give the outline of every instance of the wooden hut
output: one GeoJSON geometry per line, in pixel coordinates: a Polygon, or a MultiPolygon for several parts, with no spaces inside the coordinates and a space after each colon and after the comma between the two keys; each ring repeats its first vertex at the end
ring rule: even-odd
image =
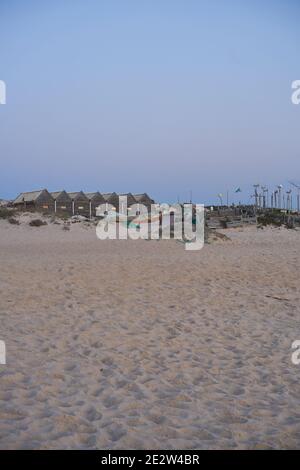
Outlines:
{"type": "Polygon", "coordinates": [[[108,210],[108,206],[109,204],[113,205],[116,211],[120,210],[119,209],[119,199],[118,195],[114,192],[112,193],[102,193],[102,195],[104,199],[107,206],[107,209],[105,210],[108,210]]]}
{"type": "Polygon", "coordinates": [[[89,201],[89,214],[90,218],[96,216],[96,209],[99,205],[103,204],[107,203],[106,202],[103,196],[100,192],[95,192],[91,193],[85,193],[85,194],[89,201]]]}
{"type": "Polygon", "coordinates": [[[50,193],[45,189],[40,189],[42,190],[21,193],[13,202],[13,205],[17,208],[28,211],[33,211],[50,212],[54,212],[54,200],[50,193]]]}
{"type": "Polygon", "coordinates": [[[141,194],[135,194],[133,195],[135,199],[137,204],[142,204],[147,207],[148,211],[152,210],[151,209],[151,204],[153,204],[155,203],[153,199],[151,199],[149,195],[147,193],[143,193],[141,194]]]}
{"type": "MultiPolygon", "coordinates": [[[[136,200],[132,194],[133,193],[123,193],[118,195],[122,197],[127,197],[127,210],[129,215],[131,215],[130,213],[130,209],[132,205],[136,204],[137,201],[136,200]]],[[[119,206],[119,211],[125,212],[124,211],[124,209],[120,207],[119,206]]],[[[120,205],[120,202],[119,203],[120,205]]]]}
{"type": "Polygon", "coordinates": [[[72,204],[72,214],[75,215],[80,215],[84,216],[89,217],[90,211],[90,206],[89,201],[87,197],[83,192],[84,191],[80,191],[78,192],[72,192],[68,193],[69,197],[71,198],[72,204]]]}
{"type": "Polygon", "coordinates": [[[72,207],[72,201],[70,197],[65,190],[60,190],[62,191],[51,192],[51,196],[53,197],[54,201],[54,212],[58,214],[65,215],[71,215],[73,214],[72,207]]]}

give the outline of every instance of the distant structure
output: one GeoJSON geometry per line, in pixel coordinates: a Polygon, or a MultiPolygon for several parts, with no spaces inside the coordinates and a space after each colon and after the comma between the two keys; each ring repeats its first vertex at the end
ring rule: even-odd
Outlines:
{"type": "Polygon", "coordinates": [[[91,218],[96,216],[96,210],[98,206],[105,204],[105,211],[112,209],[119,211],[119,196],[127,196],[127,201],[128,213],[130,214],[130,207],[134,204],[143,204],[149,209],[156,202],[145,193],[140,194],[124,193],[119,195],[115,192],[107,193],[101,193],[98,191],[85,193],[82,191],[72,192],[68,192],[62,190],[49,193],[47,189],[40,189],[42,190],[21,193],[12,203],[14,207],[24,211],[38,211],[46,213],[51,213],[68,216],[79,215],[85,216],[91,218]]]}
{"type": "Polygon", "coordinates": [[[104,196],[106,207],[106,211],[110,210],[109,209],[109,205],[111,205],[116,209],[114,210],[119,211],[119,198],[117,194],[118,193],[113,192],[111,193],[102,193],[103,198],[104,196]]]}
{"type": "Polygon", "coordinates": [[[54,212],[60,214],[64,214],[68,215],[72,213],[72,200],[65,190],[61,190],[61,191],[52,192],[50,193],[52,197],[54,200],[54,212]]]}
{"type": "Polygon", "coordinates": [[[21,209],[26,210],[35,210],[49,212],[54,212],[55,208],[55,202],[53,198],[49,192],[45,189],[40,189],[42,190],[21,193],[18,197],[14,200],[13,205],[21,209]]]}
{"type": "Polygon", "coordinates": [[[295,188],[298,190],[297,199],[297,211],[299,214],[300,210],[300,185],[294,182],[290,181],[289,183],[295,188]]]}
{"type": "Polygon", "coordinates": [[[151,204],[154,204],[155,202],[154,200],[150,198],[150,197],[147,193],[144,193],[140,194],[134,194],[133,196],[136,201],[137,204],[141,204],[145,205],[148,209],[151,208],[151,204]]]}
{"type": "Polygon", "coordinates": [[[105,200],[102,194],[98,191],[97,192],[89,193],[85,193],[85,194],[89,201],[89,217],[95,217],[96,215],[96,209],[99,205],[104,204],[105,204],[105,200]]]}
{"type": "Polygon", "coordinates": [[[85,194],[84,195],[83,191],[78,191],[80,192],[74,192],[68,193],[69,197],[71,198],[72,204],[72,215],[82,215],[88,217],[89,217],[90,213],[90,205],[89,200],[85,194]]]}
{"type": "MultiPolygon", "coordinates": [[[[130,212],[130,206],[131,206],[137,203],[132,193],[121,193],[119,196],[127,197],[127,211],[130,212]]],[[[120,207],[120,201],[119,203],[119,211],[123,213],[124,213],[125,208],[124,207],[120,207]]]]}

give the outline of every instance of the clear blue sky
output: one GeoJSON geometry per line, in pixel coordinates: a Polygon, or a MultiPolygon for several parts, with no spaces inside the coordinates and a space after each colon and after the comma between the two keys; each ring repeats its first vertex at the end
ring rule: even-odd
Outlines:
{"type": "Polygon", "coordinates": [[[0,78],[7,84],[7,104],[0,107],[0,197],[14,197],[18,192],[44,187],[51,189],[148,192],[160,201],[188,200],[190,189],[196,202],[215,202],[217,193],[240,186],[244,189],[241,197],[247,200],[251,185],[256,182],[272,185],[300,178],[300,107],[291,104],[291,82],[300,78],[299,55],[300,33],[300,1],[212,0],[70,0],[33,1],[0,0],[0,78]]]}

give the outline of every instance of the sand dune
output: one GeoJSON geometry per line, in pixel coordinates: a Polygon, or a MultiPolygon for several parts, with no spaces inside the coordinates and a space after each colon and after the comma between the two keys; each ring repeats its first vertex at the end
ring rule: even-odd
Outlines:
{"type": "Polygon", "coordinates": [[[300,446],[299,378],[300,368],[291,363],[291,343],[300,337],[299,297],[300,232],[281,229],[258,230],[254,227],[225,231],[232,240],[213,243],[198,252],[187,252],[177,241],[98,241],[94,228],[75,223],[67,232],[59,224],[36,228],[23,224],[11,227],[6,221],[0,221],[0,338],[6,342],[7,365],[0,365],[0,448],[109,448],[113,449],[216,448],[295,448],[300,446]]]}

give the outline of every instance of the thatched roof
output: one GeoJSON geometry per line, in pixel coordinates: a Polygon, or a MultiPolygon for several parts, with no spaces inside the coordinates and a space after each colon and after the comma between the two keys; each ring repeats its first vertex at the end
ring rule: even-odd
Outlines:
{"type": "Polygon", "coordinates": [[[62,196],[65,197],[69,198],[69,196],[66,192],[65,190],[61,190],[61,191],[52,192],[50,193],[54,200],[56,200],[60,197],[62,196]]]}
{"type": "Polygon", "coordinates": [[[136,203],[137,202],[133,195],[131,194],[133,193],[122,193],[118,195],[121,196],[126,196],[127,198],[127,205],[129,205],[129,206],[136,203]]]}
{"type": "Polygon", "coordinates": [[[85,193],[86,196],[89,200],[100,199],[103,201],[105,201],[105,199],[102,194],[98,191],[96,192],[85,193]]]}
{"type": "Polygon", "coordinates": [[[144,193],[140,194],[133,194],[133,195],[135,199],[138,203],[154,203],[154,201],[147,193],[144,193]]]}
{"type": "Polygon", "coordinates": [[[84,191],[81,191],[77,192],[70,192],[68,193],[69,197],[73,200],[75,200],[79,198],[83,198],[88,199],[84,193],[82,192],[84,191]]]}
{"type": "Polygon", "coordinates": [[[26,202],[35,202],[45,191],[51,198],[51,196],[46,189],[42,189],[40,190],[28,192],[24,192],[20,194],[19,195],[14,201],[13,203],[16,204],[26,202]]]}
{"type": "Polygon", "coordinates": [[[114,192],[111,193],[102,193],[102,195],[105,200],[105,201],[109,201],[111,198],[115,198],[119,196],[114,192]]]}

